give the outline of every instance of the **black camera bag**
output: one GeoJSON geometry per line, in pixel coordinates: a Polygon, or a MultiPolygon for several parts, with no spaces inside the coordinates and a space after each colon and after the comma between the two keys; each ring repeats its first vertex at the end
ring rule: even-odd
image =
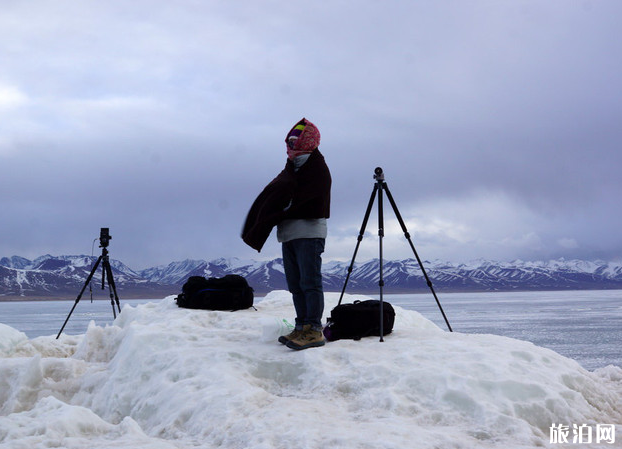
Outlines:
{"type": "Polygon", "coordinates": [[[182,288],[182,293],[176,297],[178,307],[193,309],[220,310],[229,310],[231,311],[249,308],[253,306],[253,290],[242,276],[230,274],[220,278],[211,278],[207,279],[202,276],[191,276],[182,288]]]}
{"type": "MultiPolygon", "coordinates": [[[[337,306],[331,311],[331,315],[324,330],[324,334],[327,340],[332,341],[343,339],[351,339],[358,340],[367,336],[380,336],[380,300],[366,300],[364,301],[356,301],[351,304],[341,304],[337,306]]],[[[395,311],[391,304],[383,301],[382,307],[383,317],[383,336],[392,332],[395,318],[395,311]]]]}

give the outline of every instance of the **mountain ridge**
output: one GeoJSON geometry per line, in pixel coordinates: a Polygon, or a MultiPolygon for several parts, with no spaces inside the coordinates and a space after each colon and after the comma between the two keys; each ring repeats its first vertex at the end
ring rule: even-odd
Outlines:
{"type": "MultiPolygon", "coordinates": [[[[423,261],[424,268],[437,292],[471,291],[571,290],[594,289],[622,289],[622,262],[608,262],[599,260],[561,259],[545,261],[522,261],[502,262],[481,259],[466,263],[455,263],[444,261],[423,261]]],[[[221,277],[227,274],[239,274],[245,277],[257,293],[286,289],[284,270],[281,258],[266,261],[244,260],[233,257],[210,260],[188,259],[141,270],[133,270],[118,260],[110,259],[118,296],[128,298],[154,298],[179,293],[184,282],[191,276],[221,277]]],[[[0,258],[0,300],[17,299],[75,298],[84,284],[97,259],[93,256],[77,255],[52,256],[48,254],[31,260],[18,256],[0,258]]],[[[414,258],[399,260],[383,260],[384,293],[424,292],[429,290],[418,263],[414,258]]],[[[378,258],[355,264],[347,286],[347,292],[372,293],[378,291],[379,273],[378,258]]],[[[323,282],[326,291],[342,291],[350,262],[328,261],[323,264],[323,282]]],[[[101,265],[97,270],[92,282],[101,291],[101,265]]]]}

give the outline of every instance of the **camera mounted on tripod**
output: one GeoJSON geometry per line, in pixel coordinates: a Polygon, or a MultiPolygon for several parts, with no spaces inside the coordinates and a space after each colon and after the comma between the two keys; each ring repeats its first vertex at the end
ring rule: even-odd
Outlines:
{"type": "Polygon", "coordinates": [[[112,238],[109,233],[109,228],[102,228],[101,227],[99,241],[100,239],[100,248],[107,248],[109,244],[109,242],[112,238]]]}
{"type": "MultiPolygon", "coordinates": [[[[383,270],[383,248],[384,226],[383,197],[383,192],[385,192],[403,232],[416,258],[423,275],[431,291],[450,332],[454,332],[447,318],[421,260],[414,246],[413,242],[386,182],[383,171],[381,167],[376,167],[374,171],[374,179],[376,180],[364,217],[363,222],[358,235],[355,250],[350,265],[347,270],[347,274],[338,303],[340,305],[353,269],[356,256],[363,238],[373,204],[377,196],[378,199],[378,225],[379,247],[379,279],[378,283],[380,290],[380,315],[382,318],[383,312],[383,289],[384,285],[383,270]]],[[[380,332],[380,341],[383,341],[384,329],[383,321],[381,317],[379,326],[380,332]]]]}
{"type": "Polygon", "coordinates": [[[378,181],[384,181],[384,175],[383,171],[381,167],[376,167],[374,171],[374,174],[373,178],[378,181]]]}
{"type": "Polygon", "coordinates": [[[109,228],[100,228],[100,248],[102,248],[102,253],[93,266],[90,273],[87,278],[75,301],[71,310],[55,339],[59,339],[69,319],[80,300],[85,290],[90,283],[98,267],[101,262],[102,268],[102,277],[101,288],[105,290],[105,282],[108,281],[111,304],[114,318],[116,319],[118,310],[119,314],[121,311],[119,299],[114,281],[112,269],[109,258],[109,252],[107,248],[111,239],[109,228]]]}

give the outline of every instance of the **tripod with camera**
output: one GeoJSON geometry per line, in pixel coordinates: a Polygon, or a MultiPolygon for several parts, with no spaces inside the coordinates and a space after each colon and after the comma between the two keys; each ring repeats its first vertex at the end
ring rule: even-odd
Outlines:
{"type": "Polygon", "coordinates": [[[109,228],[101,228],[100,235],[100,248],[102,248],[102,253],[97,260],[78,295],[71,310],[59,332],[56,338],[57,340],[59,338],[73,312],[87,287],[91,281],[100,263],[102,264],[102,290],[105,289],[105,283],[107,278],[109,287],[111,306],[112,306],[113,316],[116,320],[116,311],[121,312],[119,300],[117,293],[109,258],[108,249],[109,242],[112,238],[109,233],[109,228]]]}
{"type": "Polygon", "coordinates": [[[385,180],[382,168],[378,167],[374,170],[374,178],[376,181],[365,214],[362,225],[357,238],[357,242],[351,262],[347,270],[347,274],[338,304],[340,305],[353,269],[360,244],[363,238],[372,207],[377,196],[378,200],[378,225],[379,247],[379,277],[380,323],[380,340],[382,343],[384,334],[383,323],[383,289],[384,285],[383,262],[384,213],[383,210],[383,192],[385,192],[403,232],[416,258],[427,284],[433,295],[450,332],[454,332],[453,331],[432,285],[432,283],[426,272],[421,260],[416,250],[392,195],[385,180]]]}

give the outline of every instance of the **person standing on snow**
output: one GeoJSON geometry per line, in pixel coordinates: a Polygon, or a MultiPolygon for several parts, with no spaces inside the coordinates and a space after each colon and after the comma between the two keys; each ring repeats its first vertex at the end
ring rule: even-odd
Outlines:
{"type": "Polygon", "coordinates": [[[320,141],[320,132],[314,124],[303,118],[290,130],[285,139],[288,159],[282,172],[264,188],[251,207],[243,227],[242,238],[251,247],[260,251],[273,228],[277,226],[277,240],[282,243],[283,261],[288,288],[292,296],[296,314],[295,327],[291,333],[279,338],[280,342],[295,350],[323,346],[325,342],[322,332],[322,320],[324,304],[321,269],[321,255],[324,250],[327,233],[327,220],[330,215],[331,174],[318,148],[320,141]]]}

